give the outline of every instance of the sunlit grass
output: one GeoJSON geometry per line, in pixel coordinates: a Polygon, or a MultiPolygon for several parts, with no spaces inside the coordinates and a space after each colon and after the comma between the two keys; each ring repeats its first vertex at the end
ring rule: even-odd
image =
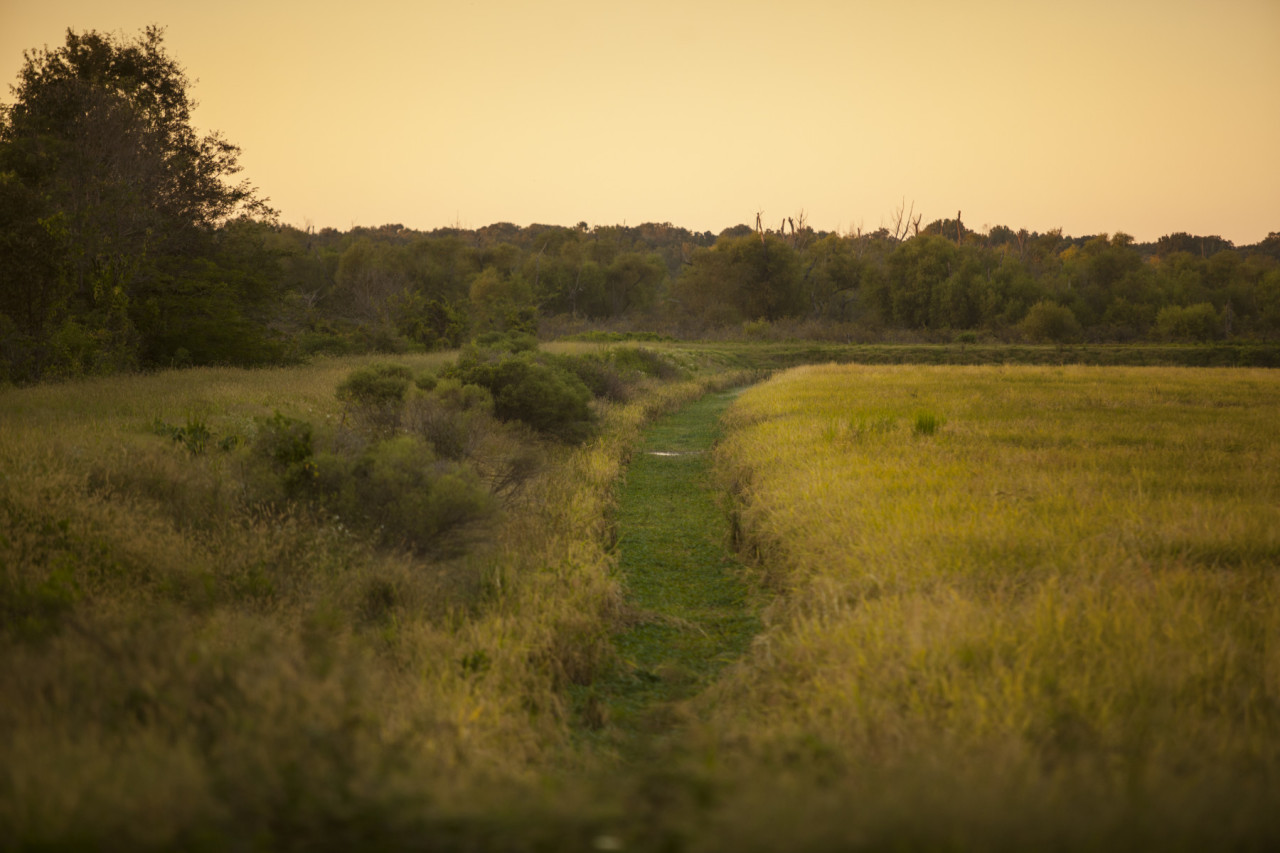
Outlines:
{"type": "Polygon", "coordinates": [[[571,696],[594,690],[625,661],[614,640],[631,620],[614,560],[616,485],[648,422],[714,389],[741,384],[752,374],[724,372],[747,352],[714,354],[654,343],[698,379],[646,384],[626,403],[596,404],[600,431],[581,447],[545,446],[547,464],[454,554],[403,551],[304,504],[258,499],[248,442],[276,411],[337,434],[354,418],[334,392],[353,369],[380,360],[435,370],[449,355],[339,359],[286,370],[199,370],[0,391],[0,835],[22,846],[100,846],[105,837],[133,847],[424,847],[445,837],[472,848],[588,849],[606,835],[631,849],[825,849],[874,846],[1253,847],[1280,832],[1271,816],[1278,760],[1280,453],[1273,438],[1280,383],[1270,372],[1092,368],[808,368],[747,391],[729,412],[728,439],[716,454],[739,542],[774,602],[752,650],[710,691],[673,711],[691,737],[656,737],[642,768],[595,761],[575,731],[571,696]],[[209,429],[200,453],[156,424],[209,429]]]}
{"type": "Polygon", "coordinates": [[[1070,821],[1104,836],[1166,820],[1200,838],[1235,831],[1248,840],[1278,828],[1271,811],[1280,759],[1280,448],[1275,439],[1280,377],[1260,371],[1064,368],[812,368],[792,371],[745,393],[731,413],[720,469],[736,496],[740,531],[779,597],[753,658],[707,702],[714,735],[733,759],[858,788],[873,806],[862,818],[830,825],[829,832],[884,832],[891,801],[932,802],[936,790],[967,806],[922,812],[948,833],[1012,832],[1028,814],[1056,814],[1041,831],[1061,836],[1070,821]],[[984,792],[1005,791],[1012,815],[984,792]],[[1075,812],[1089,803],[1093,818],[1075,812]]]}

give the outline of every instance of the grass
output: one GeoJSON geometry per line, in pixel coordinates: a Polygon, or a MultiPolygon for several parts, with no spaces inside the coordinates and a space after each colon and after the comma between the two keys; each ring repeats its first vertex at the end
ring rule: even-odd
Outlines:
{"type": "MultiPolygon", "coordinates": [[[[599,432],[579,447],[540,443],[540,465],[457,554],[414,550],[259,484],[272,470],[259,450],[263,425],[309,423],[329,453],[340,454],[362,426],[335,394],[344,377],[381,359],[338,359],[282,370],[201,369],[0,391],[0,835],[16,847],[99,848],[104,840],[138,849],[340,849],[451,844],[503,848],[545,836],[564,849],[590,849],[594,811],[572,807],[545,782],[573,760],[568,689],[594,680],[612,660],[611,639],[625,610],[608,547],[615,485],[643,424],[736,378],[720,375],[662,383],[644,380],[627,404],[598,404],[599,432]]],[[[415,372],[439,369],[449,355],[395,358],[415,372]]]]}
{"type": "Polygon", "coordinates": [[[1259,367],[1280,367],[1280,348],[1277,344],[1241,342],[1190,345],[1168,344],[1115,345],[1107,344],[1039,345],[990,343],[914,344],[878,344],[790,339],[778,341],[744,341],[653,343],[645,345],[660,350],[678,352],[693,360],[756,369],[782,369],[811,364],[835,363],[877,365],[951,365],[955,366],[1000,365],[1055,366],[1074,364],[1104,366],[1259,367]]]}
{"type": "MultiPolygon", "coordinates": [[[[104,840],[139,849],[684,849],[1267,847],[1280,838],[1272,812],[1280,763],[1280,579],[1280,449],[1274,440],[1280,380],[1268,371],[1066,367],[816,367],[787,372],[734,398],[711,394],[761,377],[754,369],[827,353],[808,344],[686,346],[648,341],[693,378],[642,382],[624,402],[594,403],[599,432],[581,446],[539,445],[543,464],[457,552],[414,551],[290,500],[253,501],[256,437],[275,415],[310,423],[327,446],[355,421],[334,392],[347,375],[379,359],[337,359],[286,370],[193,370],[0,391],[0,833],[14,848],[100,848],[104,840]]],[[[449,355],[395,357],[419,374],[449,355]]],[[[608,351],[609,344],[554,345],[563,354],[608,351]]]]}
{"type": "Polygon", "coordinates": [[[748,597],[749,589],[728,544],[728,531],[722,506],[709,479],[709,453],[718,433],[718,419],[734,397],[723,391],[687,405],[648,428],[625,474],[613,520],[620,534],[617,550],[630,627],[613,638],[619,665],[578,696],[590,727],[605,729],[605,739],[634,761],[651,748],[652,736],[673,713],[672,704],[703,689],[726,664],[741,656],[760,624],[748,597]]]}
{"type": "Polygon", "coordinates": [[[733,410],[720,461],[722,476],[738,496],[739,526],[778,597],[754,655],[706,698],[707,743],[739,779],[771,781],[741,786],[729,838],[758,848],[784,842],[794,848],[840,846],[854,840],[929,846],[1263,846],[1280,834],[1274,810],[1280,767],[1280,578],[1280,449],[1274,439],[1280,379],[1266,372],[1069,368],[862,368],[829,366],[797,369],[745,393],[733,410]],[[921,405],[938,414],[922,429],[921,405]]]}

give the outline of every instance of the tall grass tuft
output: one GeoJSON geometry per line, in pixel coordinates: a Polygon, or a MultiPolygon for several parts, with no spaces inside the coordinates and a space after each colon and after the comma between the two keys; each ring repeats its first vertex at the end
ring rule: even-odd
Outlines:
{"type": "Polygon", "coordinates": [[[914,418],[913,429],[915,434],[929,436],[935,434],[942,425],[944,421],[936,415],[930,412],[917,412],[914,418]]]}

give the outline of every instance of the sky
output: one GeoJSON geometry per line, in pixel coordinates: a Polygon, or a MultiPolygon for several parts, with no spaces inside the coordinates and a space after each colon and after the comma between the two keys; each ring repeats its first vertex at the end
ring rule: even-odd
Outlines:
{"type": "Polygon", "coordinates": [[[663,222],[712,233],[762,216],[767,227],[801,215],[818,230],[874,231],[905,206],[929,221],[961,214],[967,227],[981,230],[999,224],[1077,236],[1122,231],[1146,242],[1177,231],[1219,235],[1244,246],[1280,230],[1280,0],[916,0],[910,3],[851,0],[648,0],[624,3],[607,0],[369,0],[361,1],[0,0],[0,79],[14,83],[26,49],[62,45],[67,28],[134,35],[149,23],[164,26],[166,48],[192,78],[197,130],[217,130],[242,149],[243,174],[291,225],[339,228],[397,223],[411,228],[480,227],[494,222],[607,225],[663,222]]]}

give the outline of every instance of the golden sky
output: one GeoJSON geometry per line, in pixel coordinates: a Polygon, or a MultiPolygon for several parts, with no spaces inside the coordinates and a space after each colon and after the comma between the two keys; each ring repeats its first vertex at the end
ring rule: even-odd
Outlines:
{"type": "Polygon", "coordinates": [[[928,221],[960,212],[972,229],[999,224],[1080,235],[1123,230],[1145,241],[1176,231],[1220,235],[1244,245],[1280,229],[1280,0],[915,0],[909,4],[850,0],[695,0],[612,3],[607,0],[290,1],[0,0],[0,73],[12,84],[26,48],[61,45],[67,27],[133,34],[151,22],[166,26],[166,46],[195,81],[197,128],[219,131],[242,148],[244,172],[290,223],[345,228],[396,222],[419,229],[497,222],[600,225],[656,221],[716,232],[763,214],[766,225],[803,211],[817,229],[883,226],[903,199],[928,221]]]}

